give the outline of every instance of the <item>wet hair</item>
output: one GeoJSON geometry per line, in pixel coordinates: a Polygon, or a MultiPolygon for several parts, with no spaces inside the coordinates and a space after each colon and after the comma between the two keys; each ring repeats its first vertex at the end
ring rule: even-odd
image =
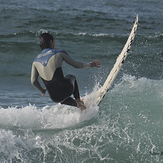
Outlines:
{"type": "Polygon", "coordinates": [[[53,43],[54,39],[52,35],[48,33],[44,33],[42,34],[41,34],[39,38],[40,46],[42,50],[46,48],[50,48],[51,45],[50,44],[51,39],[53,43]]]}

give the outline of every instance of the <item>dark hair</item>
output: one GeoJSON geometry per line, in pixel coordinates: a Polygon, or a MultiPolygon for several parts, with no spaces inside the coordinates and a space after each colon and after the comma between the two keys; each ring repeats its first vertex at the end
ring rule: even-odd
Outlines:
{"type": "Polygon", "coordinates": [[[40,46],[42,50],[46,48],[50,48],[50,41],[51,39],[53,43],[54,39],[52,35],[48,33],[44,33],[42,34],[41,34],[39,38],[40,46]]]}

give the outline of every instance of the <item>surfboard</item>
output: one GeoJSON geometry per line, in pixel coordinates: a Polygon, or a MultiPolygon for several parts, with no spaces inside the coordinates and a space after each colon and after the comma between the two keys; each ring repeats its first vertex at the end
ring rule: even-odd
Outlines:
{"type": "Polygon", "coordinates": [[[101,105],[100,104],[106,94],[109,90],[111,86],[116,78],[122,66],[123,65],[126,58],[131,47],[131,45],[133,42],[136,32],[138,24],[138,15],[137,15],[133,26],[131,32],[123,49],[119,55],[114,65],[107,78],[102,87],[98,90],[96,94],[97,96],[96,101],[97,105],[101,105]]]}

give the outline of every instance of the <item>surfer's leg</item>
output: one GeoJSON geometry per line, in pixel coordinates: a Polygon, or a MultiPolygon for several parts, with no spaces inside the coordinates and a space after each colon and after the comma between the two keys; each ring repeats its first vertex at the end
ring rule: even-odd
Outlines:
{"type": "Polygon", "coordinates": [[[76,106],[77,107],[76,99],[75,101],[73,98],[69,97],[67,99],[60,103],[63,104],[72,106],[76,106]]]}
{"type": "Polygon", "coordinates": [[[82,102],[80,98],[79,98],[77,99],[76,100],[77,106],[81,111],[86,109],[86,107],[83,101],[82,102]]]}
{"type": "Polygon", "coordinates": [[[76,79],[74,75],[68,75],[64,78],[68,79],[69,79],[69,80],[73,86],[73,90],[72,93],[75,99],[81,98],[80,97],[78,85],[76,79]]]}
{"type": "Polygon", "coordinates": [[[72,94],[73,94],[74,97],[76,102],[78,108],[79,106],[80,110],[82,110],[86,109],[86,108],[83,101],[80,100],[80,96],[79,89],[75,76],[71,75],[67,75],[66,78],[70,79],[70,80],[72,84],[74,89],[72,94]]]}
{"type": "Polygon", "coordinates": [[[75,86],[73,94],[75,98],[77,105],[78,106],[80,110],[85,110],[86,108],[86,106],[85,106],[83,101],[81,101],[79,91],[78,85],[76,79],[75,81],[75,86]]]}

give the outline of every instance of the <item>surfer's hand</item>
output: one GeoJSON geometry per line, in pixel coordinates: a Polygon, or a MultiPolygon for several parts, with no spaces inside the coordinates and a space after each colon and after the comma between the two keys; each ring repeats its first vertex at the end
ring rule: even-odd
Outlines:
{"type": "Polygon", "coordinates": [[[46,88],[44,88],[44,92],[42,94],[42,98],[44,98],[46,92],[46,88]]]}
{"type": "Polygon", "coordinates": [[[99,68],[101,64],[102,63],[98,60],[93,61],[95,62],[90,62],[92,68],[93,67],[98,67],[99,68]]]}

